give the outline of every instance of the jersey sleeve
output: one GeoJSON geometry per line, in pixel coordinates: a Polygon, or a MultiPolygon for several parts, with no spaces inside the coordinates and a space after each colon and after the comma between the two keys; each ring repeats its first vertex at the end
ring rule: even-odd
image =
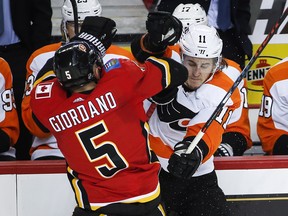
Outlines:
{"type": "MultiPolygon", "coordinates": [[[[252,141],[250,135],[250,123],[248,115],[248,110],[247,87],[247,80],[243,79],[237,86],[240,92],[241,99],[241,103],[239,108],[235,109],[230,119],[222,138],[222,143],[226,143],[230,145],[233,149],[233,155],[238,156],[243,155],[244,151],[252,146],[252,141]]],[[[241,70],[240,66],[235,62],[229,59],[225,59],[228,65],[228,66],[223,69],[223,72],[228,75],[228,77],[233,81],[232,85],[236,80],[240,76],[241,70]]]]}
{"type": "MultiPolygon", "coordinates": [[[[198,108],[199,112],[190,121],[187,129],[186,138],[190,136],[195,137],[203,127],[226,94],[230,88],[232,82],[224,73],[220,72],[215,74],[213,79],[205,85],[205,88],[202,88],[197,97],[202,99],[200,103],[199,102],[198,108]]],[[[203,161],[204,162],[206,161],[214,154],[222,140],[222,137],[233,112],[240,106],[241,102],[240,94],[239,89],[236,89],[223,107],[221,111],[206,130],[202,139],[209,148],[209,152],[205,157],[203,161]]]]}
{"type": "Polygon", "coordinates": [[[145,35],[135,37],[131,44],[131,51],[135,60],[139,62],[139,63],[143,63],[148,57],[153,56],[158,58],[161,57],[166,57],[171,58],[177,61],[177,62],[181,62],[181,59],[179,54],[180,52],[180,47],[178,44],[173,46],[168,46],[164,51],[158,52],[153,52],[149,50],[145,47],[143,42],[145,35]]]}
{"type": "Polygon", "coordinates": [[[245,150],[249,149],[252,145],[252,142],[250,134],[250,123],[248,114],[247,93],[247,84],[246,80],[242,80],[244,81],[244,85],[238,90],[240,90],[241,102],[240,107],[236,109],[233,113],[225,131],[222,142],[227,143],[232,146],[233,150],[235,156],[243,154],[245,150]],[[232,138],[234,137],[232,136],[238,137],[239,134],[239,139],[232,138]]]}
{"type": "Polygon", "coordinates": [[[129,96],[133,95],[137,97],[140,102],[155,95],[161,91],[168,88],[173,88],[178,86],[184,83],[187,79],[188,73],[186,67],[172,59],[166,58],[159,58],[151,57],[146,60],[144,64],[140,65],[133,61],[129,60],[113,59],[105,65],[104,77],[109,74],[114,73],[113,77],[122,76],[119,78],[120,82],[126,83],[125,88],[127,88],[127,92],[133,92],[133,94],[129,94],[129,96]]]}
{"type": "Polygon", "coordinates": [[[12,74],[10,68],[8,64],[4,59],[0,58],[0,92],[1,96],[0,105],[0,127],[2,131],[3,131],[9,136],[10,140],[10,145],[14,145],[18,139],[20,131],[19,130],[19,124],[14,97],[13,91],[12,80],[12,74]]]}
{"type": "Polygon", "coordinates": [[[54,43],[56,44],[51,44],[43,47],[35,51],[29,58],[26,65],[26,73],[25,88],[24,95],[22,100],[21,109],[22,118],[24,123],[27,128],[33,135],[41,138],[46,137],[49,135],[41,130],[34,121],[32,117],[32,111],[30,105],[30,95],[33,88],[35,84],[37,78],[38,78],[37,83],[48,76],[50,74],[52,74],[54,78],[54,73],[50,72],[53,66],[52,62],[50,62],[55,52],[61,45],[61,43],[54,43]],[[41,74],[45,74],[41,76],[41,74]]]}
{"type": "Polygon", "coordinates": [[[175,60],[180,63],[182,62],[180,54],[180,45],[178,44],[176,44],[172,46],[168,46],[163,56],[166,57],[171,58],[175,60]]]}

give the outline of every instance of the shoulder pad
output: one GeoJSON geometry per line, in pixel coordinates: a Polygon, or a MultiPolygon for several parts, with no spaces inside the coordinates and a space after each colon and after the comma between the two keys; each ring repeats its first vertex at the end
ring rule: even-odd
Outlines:
{"type": "Polygon", "coordinates": [[[119,59],[112,59],[108,61],[104,66],[105,71],[108,72],[113,69],[120,68],[121,66],[119,59]]]}

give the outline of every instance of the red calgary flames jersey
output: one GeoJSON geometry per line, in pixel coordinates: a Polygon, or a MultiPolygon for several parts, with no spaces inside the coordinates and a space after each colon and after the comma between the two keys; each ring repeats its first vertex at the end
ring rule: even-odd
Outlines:
{"type": "Polygon", "coordinates": [[[76,196],[79,207],[90,207],[94,210],[102,206],[115,202],[149,202],[158,196],[160,192],[158,180],[160,165],[150,148],[148,140],[148,126],[143,106],[143,100],[154,95],[170,84],[170,73],[165,60],[150,58],[143,68],[138,67],[134,62],[122,59],[109,61],[105,66],[104,76],[99,81],[95,89],[89,94],[73,93],[69,98],[56,79],[40,83],[31,92],[31,105],[33,112],[41,123],[56,137],[59,148],[67,160],[69,177],[76,196]],[[156,66],[160,64],[162,67],[156,66]]]}
{"type": "MultiPolygon", "coordinates": [[[[46,64],[47,60],[53,57],[56,50],[59,49],[62,43],[60,42],[58,43],[50,44],[46,46],[42,47],[34,52],[30,57],[27,62],[26,66],[27,74],[26,72],[25,90],[22,102],[22,118],[26,126],[29,130],[35,137],[30,150],[31,158],[33,160],[39,157],[44,156],[56,156],[61,157],[63,156],[59,150],[55,139],[50,133],[46,133],[42,131],[34,121],[32,117],[32,111],[30,105],[30,94],[32,90],[35,83],[41,82],[41,79],[44,79],[48,76],[54,76],[54,72],[49,70],[46,74],[37,80],[36,79],[39,72],[43,67],[46,64]]],[[[111,45],[107,50],[103,62],[105,63],[114,58],[126,58],[133,59],[132,54],[127,50],[119,46],[111,45]]],[[[52,68],[52,64],[51,66],[46,68],[52,68]]]]}

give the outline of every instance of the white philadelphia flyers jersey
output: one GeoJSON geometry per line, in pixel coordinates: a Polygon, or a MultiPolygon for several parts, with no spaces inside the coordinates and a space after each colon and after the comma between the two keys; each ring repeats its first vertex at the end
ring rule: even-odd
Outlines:
{"type": "Polygon", "coordinates": [[[269,154],[271,154],[276,141],[280,136],[284,134],[288,135],[288,57],[278,63],[270,69],[264,77],[263,86],[264,87],[261,105],[259,112],[258,120],[257,125],[257,132],[261,142],[263,150],[269,154]]]}
{"type": "MultiPolygon", "coordinates": [[[[251,147],[252,146],[252,142],[250,134],[250,124],[248,114],[248,110],[247,87],[247,82],[244,78],[238,86],[239,91],[240,89],[241,101],[242,101],[239,108],[236,109],[233,113],[227,127],[225,131],[225,133],[233,132],[240,133],[244,136],[247,142],[247,149],[251,147]]],[[[231,60],[225,58],[225,62],[226,61],[228,66],[223,69],[223,71],[234,83],[242,71],[239,65],[235,62],[231,60]]],[[[180,54],[180,49],[179,44],[177,44],[173,46],[169,46],[165,53],[165,56],[172,58],[177,61],[179,61],[180,57],[179,52],[180,54]],[[178,58],[177,56],[175,53],[178,53],[178,58]]],[[[150,105],[147,101],[145,105],[146,105],[145,110],[147,110],[150,106],[150,105]]]]}
{"type": "MultiPolygon", "coordinates": [[[[202,128],[232,85],[233,83],[231,79],[221,71],[217,71],[214,76],[213,79],[205,83],[199,88],[192,92],[186,92],[182,86],[178,87],[178,92],[176,98],[171,103],[164,105],[158,105],[156,109],[153,113],[149,121],[149,125],[151,130],[150,142],[152,148],[159,158],[162,167],[167,171],[168,160],[173,152],[175,144],[189,136],[196,136],[202,128]]],[[[209,153],[204,159],[202,164],[194,175],[197,176],[209,173],[214,170],[213,155],[221,142],[223,133],[234,110],[240,106],[241,101],[239,89],[236,89],[224,107],[222,111],[212,123],[205,133],[202,139],[207,145],[209,149],[209,153]]]]}

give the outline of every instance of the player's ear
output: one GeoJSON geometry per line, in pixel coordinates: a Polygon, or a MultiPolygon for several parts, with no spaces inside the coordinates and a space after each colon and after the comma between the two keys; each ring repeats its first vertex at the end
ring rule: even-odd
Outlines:
{"type": "Polygon", "coordinates": [[[98,80],[101,78],[101,68],[99,67],[95,64],[93,64],[93,73],[97,81],[98,80]]]}

